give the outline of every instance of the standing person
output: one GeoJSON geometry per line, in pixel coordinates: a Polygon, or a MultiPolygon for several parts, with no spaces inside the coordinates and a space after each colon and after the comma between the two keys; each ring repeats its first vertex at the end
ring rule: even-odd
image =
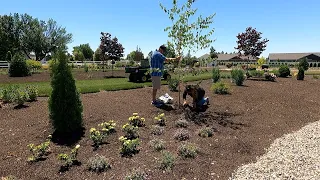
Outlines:
{"type": "Polygon", "coordinates": [[[165,54],[167,49],[165,45],[161,45],[158,50],[154,52],[151,58],[150,69],[151,67],[151,76],[153,89],[152,96],[152,104],[156,106],[160,106],[160,102],[156,100],[156,98],[157,90],[160,89],[161,85],[161,78],[163,74],[164,64],[164,62],[170,63],[168,62],[173,61],[179,61],[181,57],[180,56],[176,58],[167,58],[163,55],[165,54]]]}

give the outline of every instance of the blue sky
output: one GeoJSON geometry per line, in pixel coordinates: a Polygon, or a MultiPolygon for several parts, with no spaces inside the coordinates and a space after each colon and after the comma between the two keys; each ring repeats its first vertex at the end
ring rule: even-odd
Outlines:
{"type": "MultiPolygon", "coordinates": [[[[19,13],[26,13],[43,20],[48,20],[50,17],[57,21],[59,25],[66,27],[67,31],[73,34],[73,41],[69,46],[69,51],[72,51],[72,47],[80,44],[89,43],[94,51],[99,45],[100,31],[110,32],[112,36],[116,36],[123,45],[125,49],[125,55],[136,49],[137,44],[146,55],[150,51],[155,49],[167,41],[168,38],[164,28],[171,23],[168,18],[160,8],[159,2],[169,6],[172,0],[103,0],[84,1],[66,0],[45,1],[35,0],[20,0],[18,4],[16,1],[5,1],[1,2],[0,14],[19,13]]],[[[248,0],[197,0],[194,7],[198,8],[198,14],[205,16],[216,13],[212,27],[216,28],[212,38],[216,40],[212,45],[219,51],[224,51],[231,52],[235,50],[237,34],[245,31],[246,27],[251,26],[262,32],[262,36],[270,40],[266,50],[262,55],[266,57],[269,53],[276,52],[320,52],[320,13],[319,9],[320,5],[320,0],[270,0],[266,1],[248,0]]],[[[209,52],[209,49],[199,51],[193,55],[200,56],[209,52]]]]}

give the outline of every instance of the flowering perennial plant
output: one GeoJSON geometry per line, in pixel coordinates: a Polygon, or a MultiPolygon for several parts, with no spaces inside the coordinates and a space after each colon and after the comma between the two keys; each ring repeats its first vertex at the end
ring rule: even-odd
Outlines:
{"type": "Polygon", "coordinates": [[[120,153],[124,156],[129,155],[130,157],[133,153],[134,154],[138,152],[138,149],[137,148],[140,143],[140,142],[139,138],[133,139],[127,139],[127,138],[123,136],[122,135],[119,139],[122,144],[122,146],[120,150],[120,153]]]}
{"type": "Polygon", "coordinates": [[[28,159],[29,162],[35,162],[39,160],[50,153],[50,149],[49,144],[50,146],[50,141],[52,137],[53,136],[49,135],[46,141],[36,146],[33,144],[29,144],[28,147],[30,151],[32,154],[28,159]]]}
{"type": "Polygon", "coordinates": [[[67,168],[72,166],[77,160],[78,151],[80,147],[79,143],[73,150],[72,148],[70,155],[63,153],[62,153],[58,155],[58,159],[64,162],[63,167],[66,167],[67,168]]]}
{"type": "Polygon", "coordinates": [[[129,116],[129,121],[131,125],[139,127],[145,126],[144,121],[145,123],[145,118],[139,118],[141,117],[137,114],[139,113],[133,113],[133,114],[130,118],[129,116]]]}
{"type": "Polygon", "coordinates": [[[166,118],[164,113],[162,113],[160,114],[153,119],[155,119],[157,124],[161,126],[165,126],[166,124],[166,118]]]}

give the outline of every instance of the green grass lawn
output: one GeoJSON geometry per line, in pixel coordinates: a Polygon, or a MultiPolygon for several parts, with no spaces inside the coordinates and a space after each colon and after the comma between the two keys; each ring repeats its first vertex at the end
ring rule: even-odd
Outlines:
{"type": "MultiPolygon", "coordinates": [[[[139,83],[128,82],[128,78],[112,78],[108,79],[88,80],[82,80],[76,81],[76,85],[79,90],[80,93],[91,93],[98,92],[102,90],[110,91],[123,90],[141,88],[148,86],[147,87],[151,86],[151,82],[139,83]]],[[[29,82],[27,83],[23,83],[1,84],[0,82],[0,88],[4,88],[10,85],[19,85],[20,87],[24,87],[28,85],[33,85],[37,87],[39,92],[39,96],[49,96],[51,92],[51,87],[50,82],[29,82]]],[[[184,81],[188,82],[193,81],[206,80],[211,78],[211,73],[205,73],[195,76],[189,75],[185,76],[184,81]]],[[[162,81],[163,85],[167,84],[167,81],[162,81]]]]}

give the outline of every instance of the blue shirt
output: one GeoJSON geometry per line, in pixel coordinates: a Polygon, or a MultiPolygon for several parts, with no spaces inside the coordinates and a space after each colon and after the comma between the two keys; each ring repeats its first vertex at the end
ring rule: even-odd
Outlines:
{"type": "Polygon", "coordinates": [[[162,76],[162,72],[164,68],[164,62],[166,58],[164,55],[157,51],[155,51],[152,56],[151,59],[150,67],[151,75],[152,76],[162,76]]]}

